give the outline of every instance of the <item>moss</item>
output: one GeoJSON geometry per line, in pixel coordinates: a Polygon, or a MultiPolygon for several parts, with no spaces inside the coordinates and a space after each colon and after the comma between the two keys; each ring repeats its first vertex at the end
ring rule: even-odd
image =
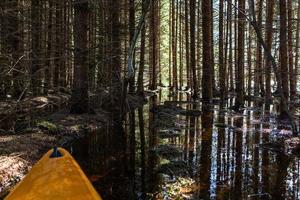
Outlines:
{"type": "Polygon", "coordinates": [[[54,124],[48,121],[41,121],[37,122],[37,127],[41,128],[42,129],[46,130],[52,133],[54,133],[58,131],[58,127],[54,124]]]}

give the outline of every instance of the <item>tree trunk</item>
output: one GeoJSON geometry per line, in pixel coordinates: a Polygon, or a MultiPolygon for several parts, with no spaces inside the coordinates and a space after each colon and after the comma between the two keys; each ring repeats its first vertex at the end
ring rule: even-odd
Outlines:
{"type": "Polygon", "coordinates": [[[41,81],[40,76],[41,70],[40,61],[41,57],[40,52],[40,35],[41,31],[40,30],[41,26],[39,18],[40,16],[40,0],[32,0],[31,3],[31,27],[32,25],[31,34],[31,40],[32,46],[31,59],[32,59],[31,64],[31,82],[32,92],[33,96],[39,95],[41,92],[41,81]]]}
{"type": "Polygon", "coordinates": [[[211,82],[213,94],[212,94],[213,96],[216,91],[216,84],[214,83],[217,82],[212,80],[216,80],[215,77],[215,70],[214,53],[214,22],[213,24],[214,19],[213,12],[214,14],[213,7],[214,0],[209,0],[211,1],[210,4],[211,9],[210,10],[210,32],[211,52],[210,56],[211,68],[211,77],[212,81],[211,82]]]}
{"type": "Polygon", "coordinates": [[[88,0],[76,0],[74,6],[75,21],[74,28],[74,44],[75,48],[74,61],[74,76],[72,96],[71,105],[71,113],[80,114],[89,112],[89,107],[88,84],[88,76],[87,51],[88,39],[87,35],[88,27],[88,14],[89,16],[88,0]]]}
{"type": "Polygon", "coordinates": [[[190,43],[190,66],[192,70],[193,82],[193,88],[194,92],[193,96],[194,98],[198,98],[199,96],[199,89],[197,77],[196,62],[196,50],[195,46],[196,42],[195,34],[196,20],[196,11],[195,13],[196,7],[196,0],[190,0],[190,43]]]}
{"type": "Polygon", "coordinates": [[[244,45],[245,25],[245,16],[243,12],[245,12],[245,0],[238,0],[239,11],[238,14],[238,45],[237,49],[238,53],[237,58],[237,74],[236,87],[237,97],[235,106],[236,110],[244,106],[244,45]]]}
{"type": "Polygon", "coordinates": [[[186,63],[186,73],[187,85],[187,89],[190,88],[191,88],[191,84],[190,77],[191,79],[190,72],[190,49],[189,32],[189,25],[188,21],[189,17],[189,0],[185,0],[185,39],[186,55],[186,59],[185,57],[186,63]]]}
{"type": "MultiPolygon", "coordinates": [[[[135,0],[129,0],[129,31],[130,39],[129,37],[130,45],[133,41],[133,40],[135,32],[135,0]]],[[[129,91],[130,93],[134,93],[135,91],[135,72],[134,75],[130,78],[129,83],[129,91]]],[[[133,59],[132,64],[133,69],[135,69],[135,51],[133,54],[133,59]]]]}
{"type": "Polygon", "coordinates": [[[233,49],[232,44],[233,46],[232,27],[232,0],[228,0],[228,22],[226,23],[229,23],[229,44],[228,67],[229,80],[228,82],[229,84],[227,85],[230,85],[229,90],[232,91],[234,90],[234,84],[233,79],[234,81],[233,68],[233,49]]]}
{"type": "MultiPolygon", "coordinates": [[[[145,60],[145,53],[146,31],[146,27],[145,24],[142,28],[141,32],[141,36],[140,55],[140,61],[138,75],[138,85],[137,92],[138,94],[143,96],[144,94],[144,76],[145,60]]],[[[141,14],[145,14],[146,10],[145,6],[144,5],[142,11],[143,13],[141,14]]],[[[143,6],[145,1],[146,0],[143,0],[143,6]]]]}
{"type": "Polygon", "coordinates": [[[52,17],[53,19],[53,4],[52,0],[48,0],[49,4],[48,23],[47,32],[48,36],[47,41],[47,49],[46,54],[47,52],[46,59],[47,59],[45,65],[45,83],[44,90],[45,88],[45,93],[46,95],[51,87],[52,70],[51,59],[53,55],[52,53],[53,47],[53,42],[52,38],[53,38],[52,34],[53,34],[52,30],[53,24],[52,17]]]}
{"type": "Polygon", "coordinates": [[[158,20],[158,2],[156,1],[152,1],[151,7],[150,20],[150,42],[151,46],[150,53],[150,60],[151,70],[150,72],[152,76],[150,77],[152,77],[150,81],[150,89],[153,90],[157,89],[157,73],[158,59],[157,50],[158,44],[157,46],[158,40],[157,36],[158,28],[157,24],[158,20]]]}
{"type": "MultiPolygon", "coordinates": [[[[255,79],[254,80],[254,95],[258,96],[260,92],[261,94],[263,93],[262,75],[262,48],[258,40],[257,39],[256,48],[256,62],[254,74],[255,79]]],[[[257,16],[258,21],[257,22],[259,27],[262,28],[262,12],[263,0],[259,0],[258,3],[258,18],[257,16]]]]}
{"type": "MultiPolygon", "coordinates": [[[[178,88],[178,80],[177,73],[178,75],[177,68],[177,39],[176,35],[177,31],[177,13],[175,0],[172,0],[172,62],[173,60],[172,64],[173,68],[172,67],[173,75],[173,84],[172,84],[174,89],[177,90],[178,88]]],[[[153,4],[155,4],[154,2],[153,4]]]]}
{"type": "Polygon", "coordinates": [[[20,50],[20,43],[21,45],[20,38],[21,34],[20,33],[19,20],[20,22],[18,11],[19,7],[18,6],[18,0],[14,0],[12,1],[7,2],[9,9],[10,7],[10,12],[8,14],[7,19],[9,23],[8,26],[8,33],[9,35],[8,40],[10,45],[9,46],[9,50],[12,55],[13,61],[12,63],[13,67],[13,96],[15,99],[19,99],[21,94],[22,94],[23,84],[22,77],[20,71],[22,70],[20,61],[21,59],[22,53],[20,50]]]}
{"type": "Polygon", "coordinates": [[[212,99],[212,70],[213,64],[211,58],[213,57],[211,56],[212,50],[212,43],[211,39],[212,29],[211,30],[212,22],[211,13],[212,7],[211,0],[210,0],[206,3],[202,3],[202,24],[203,50],[203,70],[202,77],[203,75],[202,82],[202,88],[203,86],[202,93],[202,98],[204,102],[210,102],[212,99]]]}
{"type": "Polygon", "coordinates": [[[286,99],[282,99],[281,102],[281,114],[282,116],[285,115],[285,111],[282,108],[283,101],[287,101],[289,97],[289,90],[288,83],[289,85],[287,62],[287,11],[286,13],[287,7],[286,0],[281,0],[279,1],[280,5],[280,43],[279,52],[280,66],[282,81],[282,86],[284,97],[286,99]]]}
{"type": "MultiPolygon", "coordinates": [[[[273,24],[274,6],[274,0],[267,0],[266,22],[266,26],[265,31],[266,31],[265,35],[265,39],[267,47],[270,51],[272,49],[272,45],[273,29],[273,24]]],[[[271,99],[271,61],[267,58],[269,57],[265,56],[265,74],[266,92],[265,97],[266,103],[270,103],[271,99]]]]}
{"type": "MultiPolygon", "coordinates": [[[[125,97],[122,92],[121,78],[121,57],[122,53],[121,48],[121,24],[120,20],[121,6],[121,2],[119,1],[116,1],[112,2],[108,2],[110,18],[111,22],[111,46],[110,53],[112,58],[111,61],[111,78],[110,82],[111,92],[111,102],[115,112],[120,114],[118,118],[116,114],[116,120],[120,120],[121,119],[122,111],[124,103],[122,97],[125,98],[125,97]]],[[[126,93],[126,91],[122,91],[125,93],[126,93]]]]}
{"type": "Polygon", "coordinates": [[[293,59],[294,59],[293,50],[293,21],[292,0],[288,0],[288,58],[289,74],[290,92],[290,97],[291,99],[295,97],[296,93],[295,77],[293,59]]]}
{"type": "Polygon", "coordinates": [[[299,79],[298,72],[299,56],[300,40],[300,0],[298,2],[298,3],[297,20],[298,18],[297,22],[296,37],[296,48],[295,52],[296,50],[295,63],[294,69],[295,77],[295,85],[297,89],[298,77],[299,79]]]}
{"type": "Polygon", "coordinates": [[[247,55],[248,71],[248,78],[247,89],[249,97],[251,95],[252,83],[252,36],[251,25],[249,22],[248,39],[249,37],[248,42],[248,51],[247,55]]]}
{"type": "Polygon", "coordinates": [[[225,81],[226,69],[224,63],[224,43],[223,45],[224,36],[223,17],[224,4],[223,0],[220,0],[219,3],[219,79],[220,91],[221,99],[224,100],[225,96],[225,89],[226,85],[225,81]]]}

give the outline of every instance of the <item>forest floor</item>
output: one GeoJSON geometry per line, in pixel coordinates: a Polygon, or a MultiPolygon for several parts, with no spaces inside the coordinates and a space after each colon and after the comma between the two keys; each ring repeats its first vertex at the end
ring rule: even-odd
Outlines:
{"type": "MultiPolygon", "coordinates": [[[[42,155],[55,146],[60,146],[65,147],[88,133],[101,128],[110,118],[110,113],[102,109],[96,109],[96,114],[70,115],[67,103],[70,99],[70,95],[50,95],[48,96],[38,97],[24,100],[20,102],[0,102],[0,179],[0,199],[2,199],[14,185],[22,179],[36,162],[40,159],[42,155]]],[[[144,98],[133,95],[128,95],[128,104],[132,107],[137,107],[145,103],[144,98]]]]}

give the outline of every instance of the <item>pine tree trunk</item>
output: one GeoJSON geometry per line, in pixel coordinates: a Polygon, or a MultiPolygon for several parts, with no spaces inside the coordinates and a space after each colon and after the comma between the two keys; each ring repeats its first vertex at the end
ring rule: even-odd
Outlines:
{"type": "Polygon", "coordinates": [[[235,106],[236,110],[244,106],[244,52],[245,24],[245,16],[243,12],[245,11],[245,0],[238,0],[239,11],[238,14],[238,34],[237,59],[237,74],[236,87],[237,97],[235,106]]]}
{"type": "Polygon", "coordinates": [[[89,108],[88,85],[88,73],[87,52],[88,38],[87,34],[88,28],[88,14],[89,16],[88,0],[76,0],[74,6],[75,21],[74,28],[74,44],[75,48],[74,61],[74,76],[72,96],[71,103],[71,113],[80,114],[89,112],[89,108]]]}
{"type": "MultiPolygon", "coordinates": [[[[129,0],[129,31],[130,39],[129,37],[130,45],[132,42],[134,37],[135,31],[135,0],[129,0]]],[[[135,91],[135,72],[134,75],[130,78],[129,83],[129,91],[130,93],[134,93],[135,91]]],[[[135,52],[134,52],[132,64],[133,69],[135,69],[135,52]]]]}
{"type": "Polygon", "coordinates": [[[19,98],[22,93],[23,84],[22,77],[20,71],[22,71],[20,61],[22,54],[20,50],[20,43],[21,45],[20,38],[21,34],[20,33],[19,18],[18,9],[19,9],[17,0],[15,0],[7,2],[9,9],[10,7],[10,11],[8,14],[7,19],[9,24],[8,25],[8,31],[9,35],[8,40],[10,45],[9,46],[9,50],[12,55],[13,60],[12,65],[14,66],[13,73],[13,82],[12,80],[13,86],[13,97],[17,99],[19,98]]]}
{"type": "Polygon", "coordinates": [[[189,17],[189,0],[185,0],[185,36],[186,58],[185,57],[186,63],[186,71],[187,89],[190,88],[191,88],[191,78],[190,73],[191,75],[190,64],[190,49],[189,32],[189,25],[188,21],[189,17]]]}
{"type": "Polygon", "coordinates": [[[251,95],[252,83],[252,48],[251,50],[252,44],[252,36],[251,25],[249,22],[248,35],[249,33],[248,38],[248,51],[247,55],[248,71],[248,76],[247,91],[249,96],[251,95]]]}
{"type": "Polygon", "coordinates": [[[290,96],[292,98],[294,98],[296,94],[295,76],[294,69],[293,58],[294,60],[293,47],[293,21],[292,0],[288,0],[288,62],[289,70],[290,96]]]}
{"type": "Polygon", "coordinates": [[[40,30],[41,26],[40,21],[40,8],[41,4],[40,0],[32,0],[31,3],[31,28],[32,26],[31,33],[31,40],[32,46],[31,59],[32,59],[31,64],[31,84],[32,92],[33,96],[38,96],[41,92],[41,81],[40,76],[41,72],[40,59],[41,59],[40,52],[40,43],[41,43],[40,39],[40,35],[41,31],[40,30]]]}
{"type": "Polygon", "coordinates": [[[300,40],[300,0],[298,2],[298,3],[297,19],[298,19],[297,23],[296,36],[296,47],[295,51],[296,51],[294,71],[295,77],[295,85],[297,89],[298,79],[299,78],[298,73],[299,56],[300,40]]]}
{"type": "Polygon", "coordinates": [[[202,76],[203,74],[202,83],[202,88],[203,86],[202,93],[202,98],[204,102],[210,102],[212,99],[212,70],[213,64],[211,59],[212,57],[211,52],[212,54],[212,40],[211,42],[212,36],[211,38],[212,30],[211,28],[212,24],[211,11],[212,9],[211,0],[210,0],[206,3],[202,3],[202,27],[203,47],[203,71],[202,76]]]}
{"type": "Polygon", "coordinates": [[[286,0],[280,0],[280,45],[279,50],[280,58],[279,56],[280,61],[280,65],[282,81],[282,87],[284,94],[285,101],[286,100],[288,100],[289,96],[289,86],[288,88],[289,81],[288,77],[287,56],[288,56],[287,51],[287,11],[286,13],[287,7],[286,0]]]}
{"type": "MultiPolygon", "coordinates": [[[[268,49],[271,50],[272,48],[273,27],[273,23],[274,7],[274,0],[267,0],[266,22],[266,26],[265,31],[266,29],[265,38],[266,44],[268,49]]],[[[267,103],[269,103],[271,99],[271,62],[266,55],[265,62],[265,74],[266,92],[265,99],[267,103]]]]}
{"type": "Polygon", "coordinates": [[[150,20],[150,48],[151,46],[150,53],[150,66],[151,64],[150,70],[151,68],[150,73],[152,78],[150,80],[150,84],[149,88],[152,90],[158,89],[157,88],[157,77],[158,59],[157,50],[158,44],[157,46],[158,40],[157,36],[158,28],[157,24],[158,18],[158,3],[157,1],[153,1],[151,5],[150,20]]]}
{"type": "Polygon", "coordinates": [[[52,38],[54,37],[52,35],[53,33],[52,29],[53,25],[53,4],[52,0],[48,0],[49,4],[49,9],[48,18],[49,16],[48,23],[47,32],[48,36],[47,41],[47,49],[46,54],[47,52],[46,59],[47,59],[45,65],[45,84],[44,89],[45,87],[45,94],[47,94],[52,85],[51,86],[52,70],[51,59],[53,55],[52,52],[53,48],[52,44],[53,42],[52,38]]]}
{"type": "MultiPolygon", "coordinates": [[[[263,91],[262,80],[262,49],[261,45],[257,39],[256,48],[256,62],[254,74],[255,79],[254,80],[254,95],[258,96],[261,91],[261,95],[263,91]]],[[[257,21],[259,27],[262,28],[262,12],[263,0],[259,0],[258,3],[258,18],[257,16],[258,21],[258,23],[257,21]]]]}
{"type": "Polygon", "coordinates": [[[178,88],[177,65],[177,39],[176,35],[177,31],[176,24],[177,26],[177,13],[175,0],[172,0],[172,59],[173,63],[172,61],[173,80],[173,84],[172,84],[174,89],[177,90],[178,88]]]}
{"type": "Polygon", "coordinates": [[[223,40],[224,40],[223,16],[224,4],[223,0],[220,0],[219,3],[219,79],[220,91],[221,99],[224,100],[225,96],[225,81],[226,69],[224,63],[224,47],[223,40]]]}
{"type": "Polygon", "coordinates": [[[199,96],[199,89],[197,77],[196,62],[196,51],[195,47],[196,43],[195,31],[196,23],[196,11],[195,13],[196,7],[196,0],[190,0],[190,43],[190,66],[192,70],[193,82],[193,88],[194,92],[193,96],[194,98],[198,98],[199,96]]]}
{"type": "MultiPolygon", "coordinates": [[[[146,33],[146,29],[145,24],[142,28],[141,33],[141,37],[140,54],[140,59],[138,75],[138,85],[137,92],[138,94],[143,96],[144,94],[144,77],[145,59],[145,51],[146,33]]],[[[144,5],[143,8],[142,13],[143,15],[146,11],[144,5]]],[[[143,5],[144,3],[144,1],[146,0],[143,0],[143,5]]]]}

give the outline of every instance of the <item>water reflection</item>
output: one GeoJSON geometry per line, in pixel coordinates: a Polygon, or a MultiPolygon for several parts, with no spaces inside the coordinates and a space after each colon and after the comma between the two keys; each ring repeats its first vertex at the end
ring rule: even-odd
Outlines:
{"type": "MultiPolygon", "coordinates": [[[[299,158],[289,158],[259,145],[269,143],[270,135],[263,130],[277,128],[274,124],[261,122],[262,118],[270,120],[267,116],[269,112],[262,112],[256,109],[245,109],[244,113],[238,114],[225,109],[231,105],[203,105],[199,102],[191,102],[190,96],[183,93],[176,94],[161,90],[158,96],[151,97],[148,104],[130,112],[122,124],[109,122],[106,127],[73,145],[71,149],[73,154],[105,200],[114,199],[230,199],[300,199],[299,167],[300,163],[299,158]],[[182,114],[181,109],[192,111],[202,110],[201,116],[187,112],[191,114],[182,114]],[[166,100],[168,105],[164,104],[166,100]]],[[[254,107],[256,103],[249,103],[250,107],[254,107]]],[[[268,109],[272,111],[272,104],[268,109]]]]}

